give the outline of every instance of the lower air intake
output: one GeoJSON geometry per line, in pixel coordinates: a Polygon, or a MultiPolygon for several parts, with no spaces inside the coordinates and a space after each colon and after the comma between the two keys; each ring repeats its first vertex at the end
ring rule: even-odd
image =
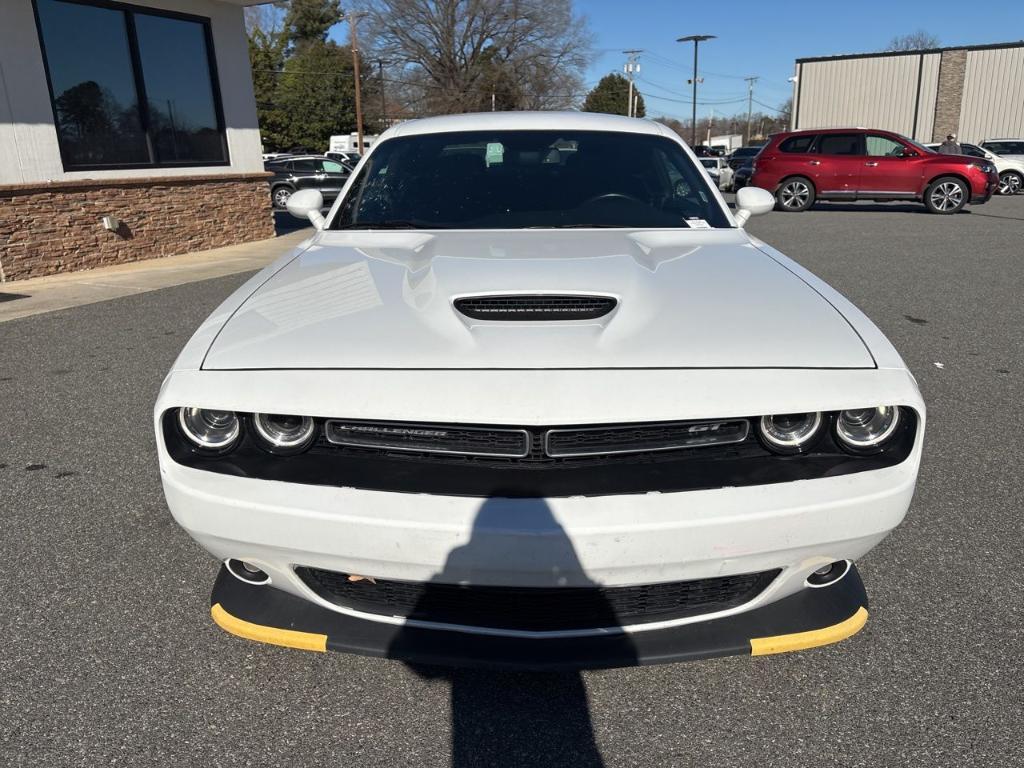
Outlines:
{"type": "Polygon", "coordinates": [[[566,295],[506,295],[498,296],[465,297],[454,300],[455,308],[464,315],[473,319],[492,321],[544,321],[589,320],[602,317],[610,313],[617,304],[616,299],[608,296],[566,295]]]}
{"type": "Polygon", "coordinates": [[[524,631],[552,631],[602,628],[663,621],[716,612],[742,605],[760,594],[779,573],[778,569],[754,573],[624,587],[587,587],[541,588],[480,586],[358,578],[352,581],[348,574],[308,567],[298,567],[295,572],[320,597],[341,607],[382,616],[397,616],[431,622],[524,631]]]}

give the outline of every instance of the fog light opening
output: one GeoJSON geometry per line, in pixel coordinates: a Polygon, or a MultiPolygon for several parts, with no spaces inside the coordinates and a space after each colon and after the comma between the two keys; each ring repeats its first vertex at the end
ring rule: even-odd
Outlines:
{"type": "Polygon", "coordinates": [[[811,588],[818,588],[830,586],[844,577],[850,570],[852,563],[848,560],[842,560],[833,562],[827,565],[820,567],[809,575],[806,580],[806,585],[811,588]]]}
{"type": "Polygon", "coordinates": [[[269,575],[254,565],[242,560],[232,558],[225,561],[226,567],[233,576],[243,582],[254,585],[262,585],[271,583],[269,575]]]}

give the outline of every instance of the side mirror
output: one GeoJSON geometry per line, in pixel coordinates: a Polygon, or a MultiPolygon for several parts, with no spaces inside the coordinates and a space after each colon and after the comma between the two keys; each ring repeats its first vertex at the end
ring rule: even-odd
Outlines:
{"type": "Polygon", "coordinates": [[[767,190],[757,187],[747,186],[740,189],[736,195],[736,204],[737,210],[734,217],[739,226],[743,227],[751,216],[761,215],[774,209],[776,203],[775,196],[767,190]]]}
{"type": "Polygon", "coordinates": [[[308,219],[317,230],[322,230],[326,222],[320,210],[324,207],[323,197],[320,191],[315,189],[305,189],[293,193],[288,200],[286,206],[289,213],[296,218],[304,220],[308,219]]]}

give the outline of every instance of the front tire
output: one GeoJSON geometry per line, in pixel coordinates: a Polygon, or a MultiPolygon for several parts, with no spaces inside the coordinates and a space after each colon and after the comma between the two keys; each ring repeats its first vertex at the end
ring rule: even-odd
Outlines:
{"type": "Polygon", "coordinates": [[[806,210],[814,204],[816,195],[813,183],[804,177],[793,177],[783,181],[776,192],[776,210],[790,212],[801,212],[806,210]]]}
{"type": "Polygon", "coordinates": [[[293,193],[292,189],[286,186],[277,186],[272,191],[272,198],[273,206],[278,209],[285,209],[290,198],[293,193]]]}
{"type": "Polygon", "coordinates": [[[959,212],[967,204],[969,197],[969,191],[966,183],[956,177],[940,177],[929,185],[924,196],[924,203],[929,212],[937,214],[947,215],[959,212]]]}
{"type": "Polygon", "coordinates": [[[1011,195],[1018,194],[1024,187],[1024,176],[1014,171],[1004,171],[999,178],[999,182],[998,191],[1000,195],[1011,195]]]}

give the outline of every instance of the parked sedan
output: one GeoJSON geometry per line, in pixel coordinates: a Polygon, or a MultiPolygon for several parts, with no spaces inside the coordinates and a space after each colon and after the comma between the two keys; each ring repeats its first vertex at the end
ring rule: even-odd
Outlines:
{"type": "MultiPolygon", "coordinates": [[[[678,134],[660,123],[592,113],[501,112],[411,120],[388,130],[369,151],[343,199],[324,218],[319,190],[301,189],[288,200],[289,211],[314,222],[313,237],[251,279],[214,311],[187,343],[163,383],[153,412],[160,473],[169,508],[179,524],[221,563],[211,599],[212,617],[224,630],[244,638],[309,650],[361,653],[425,663],[539,669],[609,667],[743,654],[775,654],[836,642],[861,630],[867,619],[867,597],[855,563],[901,522],[914,492],[923,443],[926,410],[912,374],[879,329],[837,291],[743,229],[750,216],[771,211],[775,198],[760,188],[740,189],[733,214],[678,134]]],[[[864,642],[881,642],[900,633],[887,630],[864,642]]]]}
{"type": "Polygon", "coordinates": [[[732,179],[733,173],[723,157],[708,157],[699,159],[701,163],[720,190],[727,191],[732,191],[732,179]]]}
{"type": "Polygon", "coordinates": [[[275,208],[284,209],[294,192],[305,189],[315,189],[321,193],[326,203],[331,203],[337,197],[350,174],[350,169],[341,163],[326,157],[315,156],[290,156],[266,163],[264,168],[273,174],[270,183],[272,200],[275,208]]]}

